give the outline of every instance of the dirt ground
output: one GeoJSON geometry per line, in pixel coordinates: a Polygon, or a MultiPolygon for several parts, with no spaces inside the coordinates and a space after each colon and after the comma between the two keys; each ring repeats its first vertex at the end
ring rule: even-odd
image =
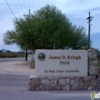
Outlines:
{"type": "Polygon", "coordinates": [[[0,73],[14,74],[18,74],[31,75],[35,75],[35,69],[31,69],[30,67],[31,63],[31,61],[16,61],[14,62],[1,62],[0,65],[0,73]]]}

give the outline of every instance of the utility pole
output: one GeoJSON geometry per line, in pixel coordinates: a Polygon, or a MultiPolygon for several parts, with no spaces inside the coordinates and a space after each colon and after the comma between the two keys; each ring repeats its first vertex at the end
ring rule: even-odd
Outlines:
{"type": "Polygon", "coordinates": [[[29,19],[30,17],[30,12],[31,10],[29,8],[29,19]]]}
{"type": "Polygon", "coordinates": [[[22,15],[25,16],[29,16],[30,19],[30,12],[31,10],[29,8],[29,14],[27,15],[22,15]]]}
{"type": "Polygon", "coordinates": [[[90,15],[90,11],[89,13],[89,17],[87,18],[88,22],[88,49],[90,49],[90,35],[91,23],[93,17],[91,16],[90,15]]]}
{"type": "MultiPolygon", "coordinates": [[[[26,50],[25,61],[27,61],[28,53],[27,52],[27,48],[26,50]]],[[[29,15],[25,15],[23,16],[28,16],[30,19],[30,8],[29,11],[29,15]]]]}

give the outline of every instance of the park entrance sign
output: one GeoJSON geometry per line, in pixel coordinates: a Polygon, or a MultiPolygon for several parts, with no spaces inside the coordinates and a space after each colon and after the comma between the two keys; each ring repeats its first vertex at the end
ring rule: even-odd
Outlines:
{"type": "Polygon", "coordinates": [[[75,77],[80,76],[80,77],[85,76],[87,76],[88,68],[88,60],[87,56],[88,58],[87,51],[85,50],[36,50],[35,55],[35,62],[36,76],[45,76],[49,77],[50,76],[55,76],[53,77],[57,76],[60,77],[64,76],[73,77],[71,76],[75,77]]]}

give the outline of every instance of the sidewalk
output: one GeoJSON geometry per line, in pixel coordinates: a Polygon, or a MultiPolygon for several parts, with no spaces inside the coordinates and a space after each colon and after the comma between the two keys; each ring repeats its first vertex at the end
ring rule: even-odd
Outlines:
{"type": "Polygon", "coordinates": [[[35,75],[35,69],[30,69],[30,67],[31,61],[15,61],[13,62],[1,62],[0,65],[0,73],[13,74],[26,75],[35,75]]]}

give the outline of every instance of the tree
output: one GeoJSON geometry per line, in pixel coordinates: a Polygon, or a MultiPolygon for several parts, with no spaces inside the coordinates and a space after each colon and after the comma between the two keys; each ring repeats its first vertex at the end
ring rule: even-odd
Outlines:
{"type": "Polygon", "coordinates": [[[44,48],[47,49],[53,49],[53,45],[55,42],[56,46],[56,49],[62,48],[62,49],[66,47],[64,46],[72,47],[70,48],[77,49],[86,48],[88,45],[88,40],[83,27],[77,27],[70,22],[68,18],[67,18],[65,14],[64,14],[54,6],[52,6],[48,5],[44,7],[30,15],[30,17],[18,18],[14,21],[15,30],[7,31],[5,34],[4,38],[4,42],[7,44],[15,43],[21,47],[21,48],[29,50],[40,49],[44,48]]]}
{"type": "Polygon", "coordinates": [[[65,14],[64,14],[54,6],[50,6],[48,5],[44,7],[34,13],[31,18],[35,20],[36,21],[35,24],[36,22],[35,31],[35,35],[36,33],[39,36],[37,41],[36,39],[36,43],[40,42],[39,48],[40,48],[52,49],[53,47],[54,42],[56,45],[56,49],[63,48],[66,46],[72,47],[73,49],[86,48],[87,48],[88,44],[88,43],[87,39],[88,40],[83,27],[77,27],[71,23],[68,19],[69,18],[66,18],[65,14]]]}

